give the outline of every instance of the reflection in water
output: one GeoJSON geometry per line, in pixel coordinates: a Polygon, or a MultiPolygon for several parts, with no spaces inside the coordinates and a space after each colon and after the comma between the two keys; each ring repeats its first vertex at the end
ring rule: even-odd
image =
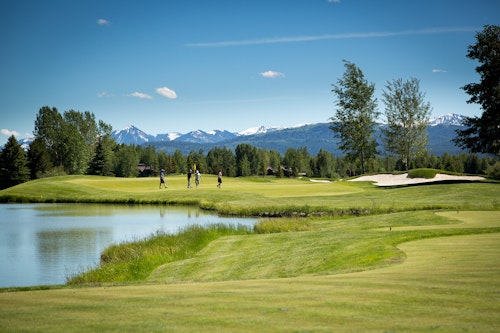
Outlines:
{"type": "Polygon", "coordinates": [[[67,277],[98,264],[101,253],[111,244],[142,239],[158,232],[175,233],[184,227],[191,224],[205,225],[219,223],[253,225],[257,219],[223,218],[196,208],[160,206],[81,204],[0,204],[0,273],[0,287],[54,284],[64,284],[67,277]]]}
{"type": "Polygon", "coordinates": [[[76,229],[45,231],[38,232],[36,237],[37,241],[38,255],[38,260],[41,266],[45,268],[43,273],[47,276],[41,278],[53,279],[59,277],[66,277],[72,274],[79,272],[92,266],[98,264],[101,250],[100,244],[111,244],[113,240],[112,234],[112,230],[107,227],[102,229],[76,229]],[[65,262],[67,266],[61,267],[60,262],[65,262]],[[88,266],[82,266],[84,262],[88,266]]]}

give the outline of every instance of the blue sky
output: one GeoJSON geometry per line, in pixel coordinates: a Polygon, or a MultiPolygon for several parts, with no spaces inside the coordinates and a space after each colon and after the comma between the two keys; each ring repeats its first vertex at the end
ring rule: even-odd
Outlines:
{"type": "Polygon", "coordinates": [[[500,2],[488,0],[463,1],[459,0],[386,1],[364,0],[176,0],[154,1],[105,0],[95,1],[16,0],[4,1],[0,15],[0,145],[12,134],[19,138],[32,134],[37,113],[42,106],[56,107],[61,113],[67,110],[89,111],[118,130],[131,124],[151,134],[220,129],[236,132],[255,126],[291,126],[304,123],[327,122],[335,111],[335,97],[331,92],[332,86],[344,73],[343,59],[353,62],[363,71],[367,80],[375,83],[380,112],[384,109],[380,94],[388,80],[414,77],[420,80],[420,87],[433,109],[433,116],[449,113],[481,115],[480,106],[465,104],[468,97],[459,87],[479,80],[475,68],[477,64],[466,57],[467,47],[475,42],[475,35],[485,24],[500,24],[500,2]]]}

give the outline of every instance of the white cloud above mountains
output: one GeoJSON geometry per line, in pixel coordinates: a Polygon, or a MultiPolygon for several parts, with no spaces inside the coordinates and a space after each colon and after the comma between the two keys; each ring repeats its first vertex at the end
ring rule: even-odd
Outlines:
{"type": "Polygon", "coordinates": [[[139,92],[135,91],[137,92],[134,92],[128,95],[128,96],[135,97],[142,99],[152,99],[152,96],[144,93],[139,92]]]}
{"type": "MultiPolygon", "coordinates": [[[[177,96],[176,92],[169,88],[164,86],[156,89],[156,93],[169,99],[173,99],[177,98],[177,96]]],[[[141,99],[153,99],[153,96],[149,94],[141,92],[136,91],[134,92],[126,95],[126,96],[135,97],[141,99]]]]}
{"type": "Polygon", "coordinates": [[[106,91],[102,91],[102,92],[97,93],[97,96],[100,98],[109,98],[114,97],[114,94],[112,93],[110,93],[106,91]]]}
{"type": "Polygon", "coordinates": [[[107,25],[109,25],[111,22],[105,19],[100,18],[100,19],[97,20],[97,24],[102,26],[107,25]]]}
{"type": "Polygon", "coordinates": [[[1,135],[2,134],[9,137],[13,135],[15,136],[19,136],[20,134],[20,133],[14,130],[2,129],[0,131],[1,135]]]}
{"type": "Polygon", "coordinates": [[[178,97],[177,96],[176,92],[164,86],[164,87],[157,88],[156,91],[159,94],[165,97],[170,99],[174,99],[178,97]]]}
{"type": "Polygon", "coordinates": [[[282,73],[274,71],[269,70],[261,73],[260,74],[261,76],[267,78],[275,78],[282,77],[286,76],[282,73]]]}

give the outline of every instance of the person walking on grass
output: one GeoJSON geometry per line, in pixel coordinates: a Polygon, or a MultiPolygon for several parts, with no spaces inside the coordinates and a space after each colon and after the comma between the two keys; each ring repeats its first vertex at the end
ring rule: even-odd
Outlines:
{"type": "Polygon", "coordinates": [[[159,187],[161,190],[161,185],[164,184],[164,187],[167,188],[168,188],[168,187],[165,180],[165,170],[163,169],[161,169],[160,174],[160,182],[159,187]]]}
{"type": "Polygon", "coordinates": [[[187,174],[187,188],[191,188],[192,187],[191,185],[191,181],[192,171],[190,168],[187,174]]]}
{"type": "Polygon", "coordinates": [[[218,182],[217,187],[220,188],[221,188],[222,178],[222,172],[223,171],[219,170],[218,177],[218,182]]]}
{"type": "Polygon", "coordinates": [[[200,183],[201,174],[200,174],[199,170],[196,170],[195,173],[195,181],[196,187],[197,189],[200,183]]]}

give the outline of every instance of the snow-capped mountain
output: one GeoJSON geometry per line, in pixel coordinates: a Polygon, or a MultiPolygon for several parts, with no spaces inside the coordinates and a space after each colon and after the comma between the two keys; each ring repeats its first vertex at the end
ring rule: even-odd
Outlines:
{"type": "Polygon", "coordinates": [[[222,141],[231,139],[238,136],[246,136],[267,133],[285,128],[275,127],[264,127],[266,126],[253,127],[243,131],[235,133],[225,130],[214,130],[210,131],[196,130],[184,134],[176,132],[156,135],[156,136],[148,134],[137,128],[134,126],[130,125],[122,130],[115,130],[112,134],[112,136],[118,144],[142,144],[148,142],[167,142],[172,141],[192,143],[216,143],[222,141]]]}
{"type": "Polygon", "coordinates": [[[160,134],[156,135],[155,140],[156,141],[162,141],[160,142],[167,141],[173,141],[183,135],[182,133],[176,132],[172,132],[174,133],[160,134]]]}
{"type": "MultiPolygon", "coordinates": [[[[21,138],[23,139],[18,140],[19,143],[23,149],[23,150],[28,151],[30,144],[34,141],[35,137],[33,136],[28,136],[30,137],[21,138]]],[[[1,150],[1,146],[0,148],[1,150]]]]}
{"type": "MultiPolygon", "coordinates": [[[[298,129],[308,126],[312,124],[301,124],[296,126],[286,127],[270,127],[262,126],[252,127],[240,132],[235,133],[223,130],[204,131],[200,129],[183,134],[178,132],[154,135],[150,135],[131,125],[124,129],[113,131],[112,136],[118,144],[141,144],[149,142],[172,142],[170,141],[203,144],[211,144],[246,136],[261,135],[273,133],[277,133],[282,130],[289,129],[298,129]]],[[[433,127],[438,125],[449,126],[462,126],[465,116],[456,114],[447,114],[430,119],[429,126],[433,127]]]]}
{"type": "Polygon", "coordinates": [[[197,143],[214,143],[233,138],[237,135],[233,133],[225,130],[215,130],[207,132],[201,130],[197,130],[178,136],[175,140],[184,142],[197,143]]]}
{"type": "Polygon", "coordinates": [[[448,126],[463,126],[463,123],[466,117],[462,115],[450,113],[451,114],[447,114],[436,117],[429,120],[429,126],[443,125],[448,126]]]}
{"type": "Polygon", "coordinates": [[[282,127],[271,127],[259,126],[257,127],[253,127],[237,133],[238,136],[245,136],[258,134],[267,133],[269,132],[279,130],[284,128],[282,127]]]}
{"type": "Polygon", "coordinates": [[[138,145],[146,142],[155,141],[154,139],[155,137],[144,132],[133,125],[129,125],[129,126],[121,130],[117,130],[113,131],[111,137],[114,138],[117,143],[133,144],[138,145]]]}

